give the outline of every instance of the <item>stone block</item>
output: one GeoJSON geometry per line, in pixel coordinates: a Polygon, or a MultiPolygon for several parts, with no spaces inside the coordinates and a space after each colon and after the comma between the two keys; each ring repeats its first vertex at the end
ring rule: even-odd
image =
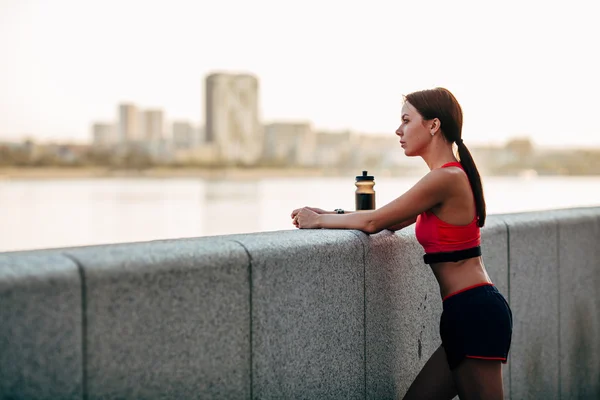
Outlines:
{"type": "Polygon", "coordinates": [[[559,388],[559,326],[558,233],[556,216],[550,212],[533,212],[520,214],[507,214],[500,217],[508,224],[509,262],[509,300],[513,315],[513,335],[509,358],[510,372],[510,391],[512,399],[551,399],[558,398],[559,388]]]}
{"type": "Polygon", "coordinates": [[[364,359],[365,346],[364,327],[364,249],[360,240],[351,230],[292,230],[248,235],[232,235],[223,237],[240,242],[250,254],[252,267],[252,327],[253,397],[260,399],[302,398],[309,399],[364,399],[365,382],[364,359]]]}
{"type": "Polygon", "coordinates": [[[593,209],[577,209],[562,211],[558,222],[559,252],[559,270],[560,290],[559,294],[560,314],[560,383],[561,399],[600,399],[600,238],[600,208],[593,209]]]}
{"type": "Polygon", "coordinates": [[[248,399],[251,393],[250,344],[250,305],[249,260],[246,251],[236,243],[210,238],[164,241],[71,249],[67,252],[82,266],[84,273],[87,320],[87,354],[88,398],[183,398],[248,399]]]}
{"type": "Polygon", "coordinates": [[[40,251],[0,254],[0,399],[82,399],[84,391],[84,361],[82,347],[82,293],[79,272],[76,263],[65,257],[40,251]]]}
{"type": "Polygon", "coordinates": [[[439,333],[439,321],[442,310],[442,304],[439,287],[428,265],[423,262],[423,249],[414,237],[414,227],[409,227],[395,233],[386,230],[372,236],[364,235],[366,250],[366,335],[367,339],[366,366],[367,399],[393,399],[402,398],[425,363],[431,355],[441,344],[439,333]]]}

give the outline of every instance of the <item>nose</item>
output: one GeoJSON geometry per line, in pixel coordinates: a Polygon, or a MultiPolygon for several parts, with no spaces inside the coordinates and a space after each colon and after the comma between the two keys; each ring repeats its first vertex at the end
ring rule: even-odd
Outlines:
{"type": "Polygon", "coordinates": [[[401,131],[401,126],[400,126],[396,129],[396,133],[395,131],[396,135],[397,135],[401,137],[403,136],[402,129],[401,131]]]}

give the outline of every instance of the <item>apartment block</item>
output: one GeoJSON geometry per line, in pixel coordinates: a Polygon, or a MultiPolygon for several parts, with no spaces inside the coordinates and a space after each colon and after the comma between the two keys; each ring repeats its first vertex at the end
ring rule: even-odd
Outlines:
{"type": "Polygon", "coordinates": [[[257,163],[262,155],[264,134],[259,118],[258,82],[257,77],[247,74],[214,73],[207,76],[205,83],[205,91],[206,99],[205,103],[206,139],[206,144],[215,144],[218,149],[220,160],[227,164],[237,164],[252,165],[257,163]]]}

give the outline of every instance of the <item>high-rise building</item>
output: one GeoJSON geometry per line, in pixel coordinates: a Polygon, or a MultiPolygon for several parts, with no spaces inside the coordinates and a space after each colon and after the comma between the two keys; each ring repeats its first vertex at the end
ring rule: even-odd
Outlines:
{"type": "Polygon", "coordinates": [[[315,164],[316,135],[309,122],[278,122],[265,125],[264,161],[275,162],[282,165],[288,165],[311,166],[315,164]]]}
{"type": "Polygon", "coordinates": [[[142,140],[147,143],[152,143],[161,142],[164,138],[164,115],[162,110],[145,110],[142,115],[142,127],[143,129],[142,140]]]}
{"type": "Polygon", "coordinates": [[[189,149],[196,146],[199,142],[197,137],[195,137],[195,130],[192,125],[188,122],[182,121],[173,122],[172,129],[173,144],[175,149],[189,149]]]}
{"type": "Polygon", "coordinates": [[[354,154],[355,150],[360,151],[356,145],[357,135],[349,130],[343,131],[318,131],[316,134],[316,146],[315,157],[317,165],[324,167],[330,167],[337,166],[339,167],[359,165],[355,163],[355,158],[354,154]]]}
{"type": "Polygon", "coordinates": [[[104,123],[94,123],[92,126],[92,136],[93,146],[97,148],[108,147],[116,143],[116,139],[114,135],[114,127],[112,124],[104,123]]]}
{"type": "Polygon", "coordinates": [[[259,120],[258,99],[258,81],[256,77],[246,74],[235,74],[215,73],[206,77],[205,122],[206,122],[205,133],[206,143],[216,145],[218,149],[220,158],[223,162],[228,163],[249,165],[256,164],[262,155],[263,137],[263,130],[259,120]]]}
{"type": "Polygon", "coordinates": [[[117,141],[121,144],[138,141],[142,138],[140,136],[139,117],[137,107],[132,104],[119,104],[118,118],[117,141]]]}

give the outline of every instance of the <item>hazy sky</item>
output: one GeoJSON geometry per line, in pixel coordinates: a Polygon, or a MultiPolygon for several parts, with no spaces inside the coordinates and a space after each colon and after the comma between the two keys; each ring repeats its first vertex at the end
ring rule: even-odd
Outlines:
{"type": "Polygon", "coordinates": [[[212,71],[251,72],[260,79],[261,117],[266,122],[277,120],[310,120],[316,128],[392,134],[399,123],[402,95],[415,90],[443,86],[451,90],[462,104],[465,115],[464,143],[501,143],[511,137],[530,135],[538,145],[567,146],[600,146],[600,46],[599,1],[498,1],[443,1],[221,0],[208,1],[66,0],[0,0],[0,138],[15,139],[27,133],[42,140],[70,138],[87,141],[93,121],[115,121],[118,102],[133,102],[144,108],[163,108],[168,121],[183,119],[198,124],[204,121],[204,76],[212,71]]]}

